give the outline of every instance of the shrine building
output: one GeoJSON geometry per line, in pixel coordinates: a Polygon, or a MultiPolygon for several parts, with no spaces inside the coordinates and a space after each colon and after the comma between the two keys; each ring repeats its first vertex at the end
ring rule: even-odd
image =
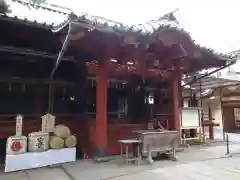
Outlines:
{"type": "MultiPolygon", "coordinates": [[[[179,109],[182,105],[181,80],[182,75],[193,73],[204,69],[225,67],[237,60],[233,57],[216,53],[212,50],[197,45],[188,33],[174,25],[163,25],[160,21],[133,26],[129,26],[100,17],[85,15],[78,16],[73,14],[69,10],[43,6],[39,7],[38,11],[58,18],[59,23],[52,24],[36,20],[29,16],[22,17],[12,15],[0,14],[0,64],[0,138],[4,143],[7,138],[15,133],[15,118],[18,113],[23,114],[23,135],[39,130],[41,126],[41,116],[50,111],[56,118],[56,124],[66,124],[78,138],[77,150],[79,154],[86,153],[89,157],[100,154],[117,154],[121,151],[117,140],[133,137],[133,130],[145,129],[155,116],[161,120],[166,129],[177,130],[181,138],[179,109]],[[69,34],[67,45],[62,52],[64,52],[63,56],[56,62],[64,42],[69,34]],[[48,77],[59,62],[59,64],[52,80],[48,77]],[[53,93],[48,93],[51,84],[53,93]]],[[[14,3],[21,5],[22,1],[14,1],[14,3]]],[[[1,150],[5,152],[5,143],[1,150]]]]}

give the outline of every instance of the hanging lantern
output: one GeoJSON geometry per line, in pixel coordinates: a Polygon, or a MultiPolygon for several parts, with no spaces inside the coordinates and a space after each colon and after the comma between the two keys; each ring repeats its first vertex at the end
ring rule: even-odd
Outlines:
{"type": "Polygon", "coordinates": [[[155,59],[153,63],[154,67],[154,68],[158,68],[160,65],[159,59],[158,61],[156,58],[156,61],[155,59]]]}

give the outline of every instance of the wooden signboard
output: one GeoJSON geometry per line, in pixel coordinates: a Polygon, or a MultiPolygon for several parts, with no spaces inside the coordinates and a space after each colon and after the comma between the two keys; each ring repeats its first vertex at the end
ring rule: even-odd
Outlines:
{"type": "Polygon", "coordinates": [[[46,133],[53,132],[54,132],[55,122],[55,116],[52,115],[48,113],[49,114],[47,114],[43,116],[42,117],[42,127],[41,131],[46,133]]]}
{"type": "Polygon", "coordinates": [[[22,128],[23,120],[23,116],[19,114],[16,118],[16,136],[21,136],[22,134],[22,128]]]}
{"type": "Polygon", "coordinates": [[[192,107],[184,107],[182,108],[181,109],[181,128],[183,129],[187,129],[192,128],[192,129],[201,127],[201,121],[200,123],[201,116],[200,118],[201,113],[200,115],[200,109],[202,108],[192,107]]]}

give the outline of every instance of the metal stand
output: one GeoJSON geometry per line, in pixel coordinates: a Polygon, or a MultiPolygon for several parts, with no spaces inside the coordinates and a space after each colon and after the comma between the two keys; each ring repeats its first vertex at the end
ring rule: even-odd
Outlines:
{"type": "Polygon", "coordinates": [[[229,137],[227,133],[226,135],[226,152],[225,157],[229,158],[233,156],[230,154],[229,140],[229,137]]]}

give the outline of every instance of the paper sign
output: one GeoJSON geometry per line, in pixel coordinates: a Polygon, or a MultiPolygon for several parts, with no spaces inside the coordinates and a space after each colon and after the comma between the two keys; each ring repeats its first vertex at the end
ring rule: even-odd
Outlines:
{"type": "Polygon", "coordinates": [[[21,136],[22,134],[22,130],[23,116],[22,115],[18,115],[16,118],[16,136],[21,136]]]}
{"type": "Polygon", "coordinates": [[[54,116],[50,114],[45,114],[47,115],[42,116],[42,132],[48,133],[50,132],[54,132],[55,122],[55,116],[54,116]]]}

